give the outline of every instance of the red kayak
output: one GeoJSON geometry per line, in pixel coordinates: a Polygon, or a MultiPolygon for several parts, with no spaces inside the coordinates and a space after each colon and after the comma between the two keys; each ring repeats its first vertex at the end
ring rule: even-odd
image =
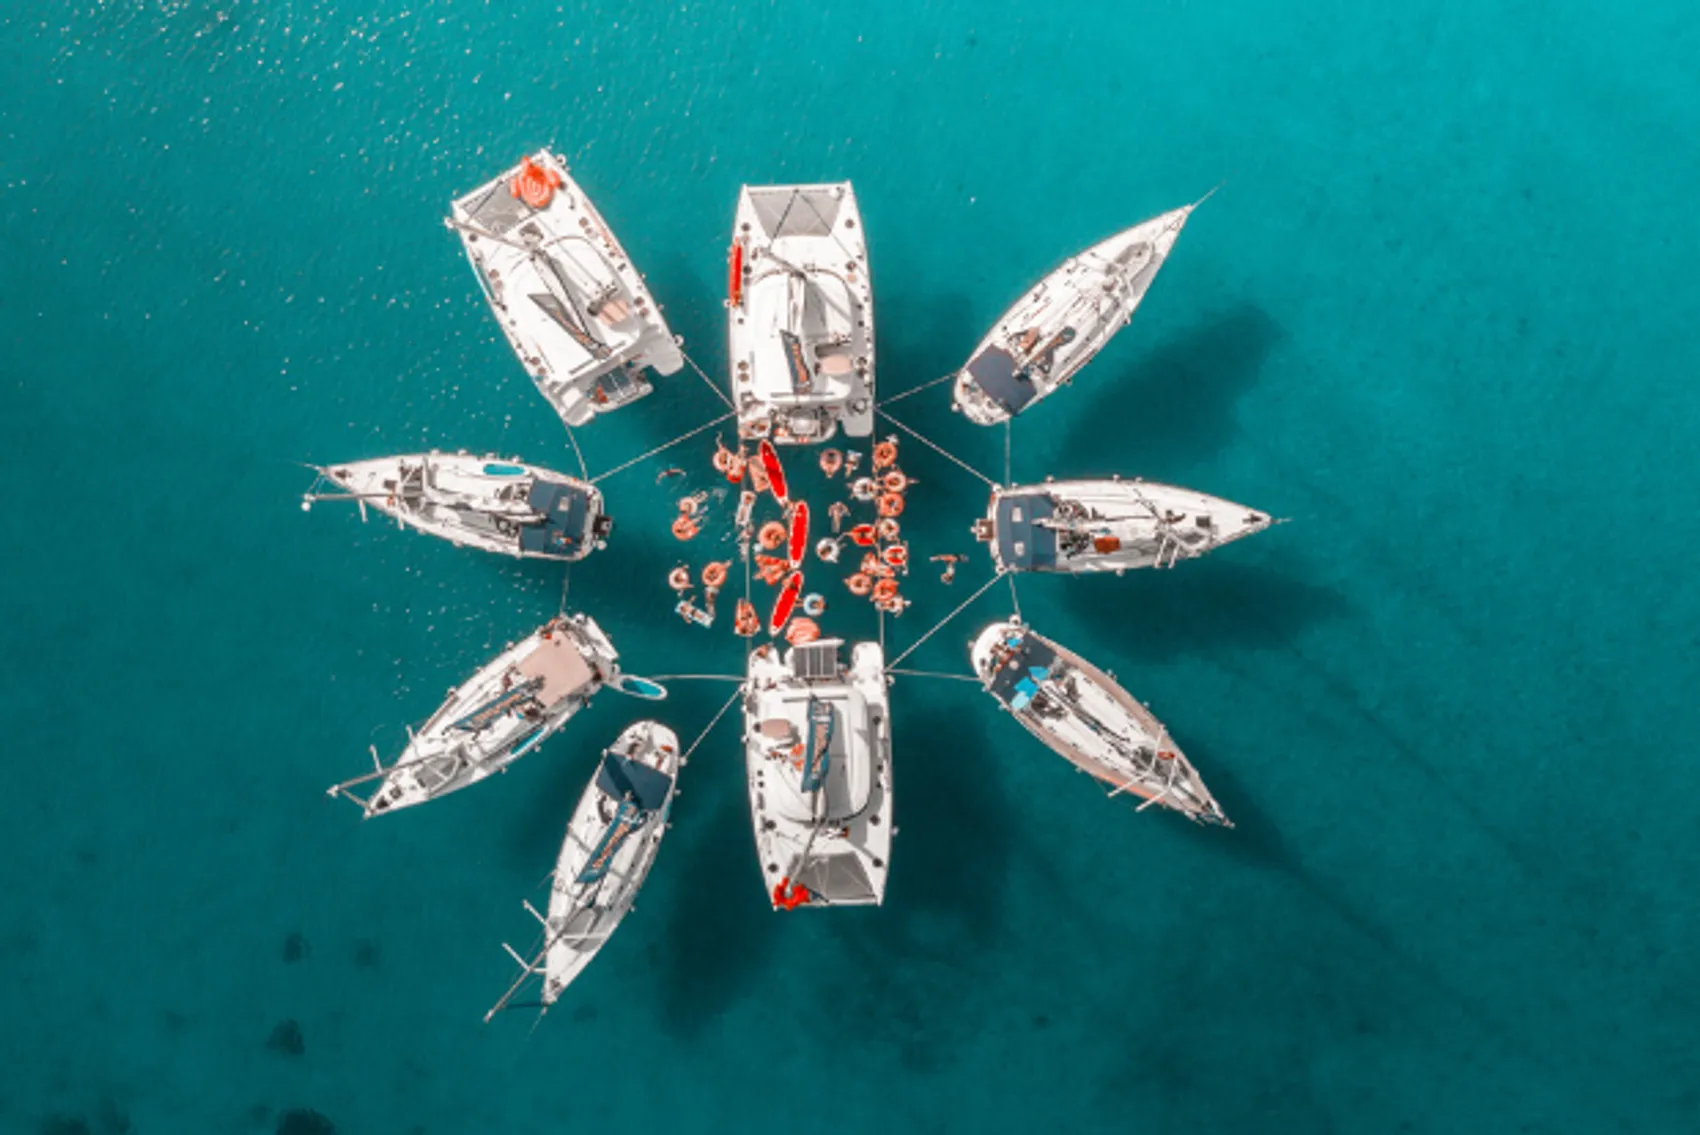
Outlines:
{"type": "Polygon", "coordinates": [[[781,632],[789,620],[800,595],[803,583],[802,573],[793,571],[787,580],[777,599],[770,618],[769,633],[776,636],[781,632]]]}
{"type": "Polygon", "coordinates": [[[806,553],[808,543],[809,511],[806,502],[799,500],[794,506],[790,524],[788,550],[790,566],[794,569],[800,566],[806,553]]]}
{"type": "Polygon", "coordinates": [[[759,443],[759,457],[768,479],[770,488],[776,500],[782,505],[789,503],[784,472],[775,449],[768,440],[764,439],[759,443]]]}

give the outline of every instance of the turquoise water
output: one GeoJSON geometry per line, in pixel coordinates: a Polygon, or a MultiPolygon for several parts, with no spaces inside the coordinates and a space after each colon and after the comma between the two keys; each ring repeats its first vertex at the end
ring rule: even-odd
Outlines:
{"type": "MultiPolygon", "coordinates": [[[[13,1],[0,16],[0,433],[12,486],[4,526],[5,749],[1,1131],[298,1132],[309,1108],[344,1132],[713,1131],[1635,1132],[1692,1130],[1700,1102],[1694,746],[1686,734],[1700,603],[1692,578],[1700,330],[1693,319],[1700,35],[1691,4],[1212,4],[393,4],[13,1]],[[572,468],[563,432],[511,358],[441,217],[450,197],[547,141],[565,152],[699,360],[722,372],[724,247],[739,183],[852,177],[869,231],[887,393],[945,373],[1040,271],[1109,231],[1226,185],[1194,218],[1139,316],[1075,385],[1016,423],[1015,474],[1135,473],[1226,495],[1294,522],[1173,573],[1023,584],[1026,617],[1116,673],[1163,716],[1240,827],[1210,831],[1104,799],[962,684],[896,686],[898,837],[886,907],[805,917],[769,913],[753,857],[733,732],[717,732],[688,769],[673,831],[636,913],[544,1026],[478,1020],[511,976],[499,942],[529,940],[526,914],[598,748],[647,706],[608,696],[510,775],[415,813],[366,824],[320,790],[399,746],[450,685],[559,607],[560,569],[478,556],[325,506],[302,516],[303,462],[458,446],[572,468]]],[[[676,621],[662,579],[676,555],[650,465],[606,482],[620,525],[610,549],[572,571],[570,602],[600,620],[638,672],[738,667],[735,641],[676,621]]],[[[711,416],[714,397],[689,375],[580,434],[592,469],[606,468],[711,416]]],[[[984,486],[912,449],[926,550],[964,549],[984,486]]],[[[902,404],[901,416],[995,475],[1003,439],[953,420],[942,388],[902,404]]],[[[957,669],[972,630],[1009,610],[1001,588],[916,652],[917,666],[957,669]]],[[[952,589],[918,587],[898,648],[983,577],[977,562],[952,589]]],[[[690,736],[725,691],[679,685],[664,716],[690,736]]]]}

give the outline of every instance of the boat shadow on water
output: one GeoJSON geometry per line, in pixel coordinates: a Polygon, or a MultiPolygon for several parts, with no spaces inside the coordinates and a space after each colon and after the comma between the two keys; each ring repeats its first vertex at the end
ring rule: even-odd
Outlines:
{"type": "Polygon", "coordinates": [[[893,776],[900,833],[894,844],[891,884],[882,910],[823,915],[843,957],[822,969],[816,1013],[874,1044],[891,1049],[905,1072],[927,1074],[940,1071],[986,1022],[977,1009],[994,1010],[994,1003],[977,994],[998,977],[991,971],[1007,928],[1006,895],[1016,849],[1008,836],[1017,826],[1017,812],[998,768],[993,729],[1006,723],[987,720],[982,694],[963,683],[960,693],[901,679],[894,689],[894,736],[900,745],[893,776]]]}
{"type": "Polygon", "coordinates": [[[1213,314],[1142,353],[1118,378],[1087,371],[1077,381],[1086,397],[1083,408],[1071,412],[1064,451],[1073,455],[1071,470],[1102,467],[1102,471],[1159,478],[1199,465],[1234,439],[1238,429],[1233,413],[1233,402],[1255,385],[1268,357],[1286,334],[1260,305],[1244,302],[1213,314]],[[1136,449],[1138,468],[1125,468],[1131,447],[1136,449]]]}
{"type": "MultiPolygon", "coordinates": [[[[1343,592],[1305,580],[1299,575],[1241,558],[1245,550],[1229,546],[1196,563],[1182,563],[1172,570],[1143,571],[1119,578],[1112,575],[1072,577],[1055,580],[1023,577],[1023,592],[1061,587],[1065,604],[1083,629],[1079,646],[1041,624],[1037,629],[1058,638],[1104,668],[1113,669],[1118,656],[1156,664],[1190,654],[1212,654],[1222,651],[1283,649],[1316,624],[1344,619],[1353,611],[1343,592]]],[[[1283,529],[1250,537],[1254,540],[1275,539],[1283,529]]]]}

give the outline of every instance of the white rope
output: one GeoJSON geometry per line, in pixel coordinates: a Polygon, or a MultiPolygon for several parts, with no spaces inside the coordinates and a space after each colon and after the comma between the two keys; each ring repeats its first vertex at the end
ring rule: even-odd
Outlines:
{"type": "Polygon", "coordinates": [[[741,683],[746,680],[743,676],[710,674],[668,674],[664,675],[648,675],[649,679],[656,682],[688,680],[723,681],[741,683]]]}
{"type": "Polygon", "coordinates": [[[952,611],[930,629],[886,667],[889,672],[913,652],[987,590],[1005,573],[1000,571],[994,575],[952,611]]]}
{"type": "Polygon", "coordinates": [[[885,399],[879,400],[878,405],[882,406],[899,401],[944,382],[952,380],[956,377],[954,372],[929,381],[898,394],[885,399]]]}
{"type": "Polygon", "coordinates": [[[1004,486],[1012,484],[1012,475],[1011,471],[1012,463],[1012,418],[1005,418],[1004,457],[1004,486]]]}
{"type": "Polygon", "coordinates": [[[731,398],[727,396],[711,378],[681,346],[680,351],[681,355],[687,363],[719,399],[730,409],[735,411],[736,407],[731,398]]]}
{"type": "Polygon", "coordinates": [[[571,565],[569,564],[564,566],[562,587],[558,615],[562,615],[566,614],[568,593],[570,578],[571,565]]]}
{"type": "Polygon", "coordinates": [[[945,679],[969,682],[980,684],[981,680],[977,677],[937,672],[902,669],[890,669],[889,673],[904,676],[945,679]]]}
{"type": "Polygon", "coordinates": [[[1014,572],[1006,572],[1002,573],[1008,576],[1009,584],[1014,612],[1017,619],[1021,619],[1022,617],[1014,575],[1014,572]]]}
{"type": "Polygon", "coordinates": [[[898,428],[909,434],[993,488],[997,488],[996,483],[962,460],[896,419],[882,409],[876,409],[876,413],[898,428]]]}
{"type": "Polygon", "coordinates": [[[722,423],[735,415],[726,413],[661,445],[623,463],[589,480],[591,484],[596,484],[608,478],[722,423]]]}
{"type": "Polygon", "coordinates": [[[567,425],[566,429],[580,469],[581,479],[588,479],[589,475],[584,457],[571,427],[567,425]]]}
{"type": "Polygon", "coordinates": [[[725,714],[740,698],[742,692],[741,688],[732,694],[708,724],[685,751],[681,754],[680,761],[681,765],[688,759],[706,738],[725,714]]]}

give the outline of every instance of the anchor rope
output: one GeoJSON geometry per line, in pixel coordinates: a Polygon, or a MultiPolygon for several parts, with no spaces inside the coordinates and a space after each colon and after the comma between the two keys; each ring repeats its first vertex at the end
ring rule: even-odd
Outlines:
{"type": "Polygon", "coordinates": [[[1012,419],[1006,419],[1004,425],[1004,482],[1006,486],[1012,483],[1012,419]]]}
{"type": "Polygon", "coordinates": [[[591,484],[596,484],[606,479],[720,424],[733,417],[733,413],[727,413],[709,421],[667,442],[635,457],[589,480],[591,484]]]}
{"type": "Polygon", "coordinates": [[[729,396],[718,386],[688,352],[687,353],[681,345],[680,352],[685,361],[710,389],[727,407],[735,412],[736,406],[729,396]]]}
{"type": "Polygon", "coordinates": [[[742,691],[740,686],[727,700],[706,726],[681,755],[680,760],[682,766],[707,737],[725,714],[740,698],[742,691]]]}
{"type": "Polygon", "coordinates": [[[894,669],[887,671],[892,674],[907,676],[956,680],[980,684],[980,679],[972,676],[906,669],[894,669]]]}
{"type": "Polygon", "coordinates": [[[885,399],[879,400],[878,405],[883,406],[905,399],[913,395],[956,377],[954,372],[939,377],[921,384],[908,390],[885,399]]]}
{"type": "Polygon", "coordinates": [[[886,667],[888,673],[953,619],[992,586],[1006,573],[999,570],[972,594],[924,634],[886,667]]]}
{"type": "Polygon", "coordinates": [[[571,425],[565,427],[573,450],[576,456],[580,471],[581,479],[588,479],[589,475],[585,460],[571,425]]]}
{"type": "Polygon", "coordinates": [[[898,420],[882,409],[876,409],[876,413],[898,428],[912,436],[948,459],[992,488],[998,487],[994,481],[945,449],[898,420]]]}
{"type": "Polygon", "coordinates": [[[1015,615],[1017,619],[1022,619],[1022,617],[1014,575],[1014,572],[1006,572],[1002,574],[1007,575],[1011,594],[1012,603],[1015,615]]]}

